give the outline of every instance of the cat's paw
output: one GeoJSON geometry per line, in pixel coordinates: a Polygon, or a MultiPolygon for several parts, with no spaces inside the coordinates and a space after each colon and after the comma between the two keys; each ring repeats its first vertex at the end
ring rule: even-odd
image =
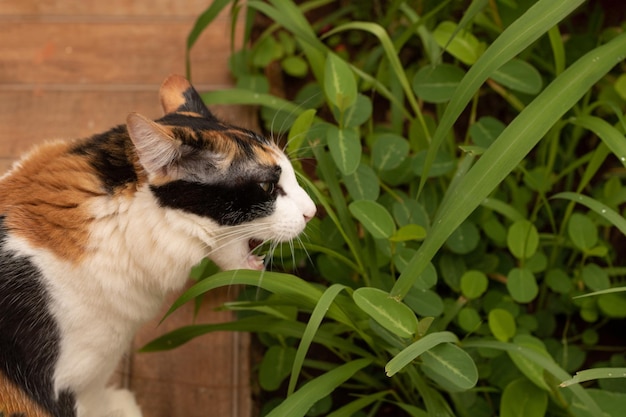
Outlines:
{"type": "Polygon", "coordinates": [[[97,396],[97,400],[87,401],[79,401],[78,412],[78,417],[142,417],[142,413],[133,395],[130,391],[122,389],[114,389],[110,388],[102,392],[97,396]]]}

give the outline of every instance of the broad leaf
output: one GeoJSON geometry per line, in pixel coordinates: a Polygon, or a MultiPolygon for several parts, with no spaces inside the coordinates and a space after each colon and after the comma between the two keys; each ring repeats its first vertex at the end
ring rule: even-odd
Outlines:
{"type": "Polygon", "coordinates": [[[362,287],[354,291],[353,298],[358,307],[359,307],[383,327],[389,331],[403,338],[410,338],[415,334],[418,322],[416,315],[410,308],[400,301],[390,297],[388,293],[376,288],[362,287]]]}
{"type": "Polygon", "coordinates": [[[326,60],[326,64],[324,78],[324,91],[329,101],[342,113],[355,103],[357,95],[357,86],[355,77],[349,65],[342,59],[333,53],[328,53],[326,60]]]}
{"type": "Polygon", "coordinates": [[[444,343],[433,348],[425,352],[422,356],[422,369],[427,376],[434,380],[445,389],[453,392],[469,390],[475,386],[478,380],[478,371],[474,362],[469,354],[459,347],[451,343],[444,343]]]}
{"type": "Polygon", "coordinates": [[[376,202],[368,200],[353,201],[349,206],[349,209],[352,214],[374,238],[378,239],[391,237],[395,231],[395,224],[392,217],[389,213],[383,206],[376,202]]]}
{"type": "Polygon", "coordinates": [[[360,140],[357,132],[351,129],[340,129],[333,125],[329,125],[327,131],[327,142],[332,157],[335,164],[344,175],[350,175],[356,171],[360,162],[362,150],[360,140]]]}
{"type": "Polygon", "coordinates": [[[500,404],[500,417],[544,417],[547,410],[548,402],[548,394],[536,386],[526,379],[517,379],[508,384],[502,395],[502,400],[500,404]]]}

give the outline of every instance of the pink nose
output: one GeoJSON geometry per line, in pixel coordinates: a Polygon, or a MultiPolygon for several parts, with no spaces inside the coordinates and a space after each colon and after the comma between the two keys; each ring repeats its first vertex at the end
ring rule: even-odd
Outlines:
{"type": "Polygon", "coordinates": [[[305,222],[309,222],[314,216],[315,215],[310,215],[304,214],[303,216],[305,220],[305,222]]]}

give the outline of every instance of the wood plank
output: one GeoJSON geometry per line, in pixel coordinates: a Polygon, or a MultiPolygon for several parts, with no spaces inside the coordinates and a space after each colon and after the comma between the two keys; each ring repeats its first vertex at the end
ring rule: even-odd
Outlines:
{"type": "MultiPolygon", "coordinates": [[[[105,84],[158,85],[170,73],[185,74],[185,51],[186,39],[193,23],[189,21],[151,21],[124,22],[61,22],[11,21],[1,23],[0,62],[0,87],[15,84],[55,84],[68,85],[105,84]]],[[[227,67],[230,50],[229,42],[230,24],[227,20],[218,20],[201,35],[191,54],[194,83],[222,88],[233,83],[227,67]]]]}
{"type": "Polygon", "coordinates": [[[3,0],[0,4],[0,15],[9,16],[41,15],[57,16],[61,15],[88,16],[96,15],[113,16],[196,16],[209,7],[210,1],[204,0],[152,0],[148,2],[142,1],[115,0],[99,1],[69,0],[3,0]]]}
{"type": "MultiPolygon", "coordinates": [[[[152,119],[160,117],[162,113],[158,96],[158,85],[153,85],[151,91],[68,91],[41,89],[33,91],[21,90],[0,90],[0,167],[2,172],[16,159],[31,148],[35,144],[48,140],[81,138],[102,132],[125,121],[127,114],[131,112],[138,112],[152,119]]],[[[255,115],[252,109],[242,106],[232,106],[224,107],[217,106],[211,108],[218,117],[226,121],[246,128],[255,129],[255,115]]]]}
{"type": "Polygon", "coordinates": [[[156,85],[153,92],[131,92],[127,93],[106,91],[57,91],[53,90],[23,91],[0,91],[0,158],[17,158],[29,149],[32,145],[48,140],[87,137],[124,122],[129,112],[135,111],[152,118],[158,117],[161,113],[156,85]]]}

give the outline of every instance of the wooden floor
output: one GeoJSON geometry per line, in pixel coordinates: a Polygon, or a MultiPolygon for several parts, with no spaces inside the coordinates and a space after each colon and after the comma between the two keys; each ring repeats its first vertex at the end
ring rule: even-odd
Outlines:
{"type": "MultiPolygon", "coordinates": [[[[155,119],[161,115],[158,97],[158,86],[169,73],[184,73],[184,52],[187,35],[197,17],[211,0],[158,0],[144,1],[122,0],[86,1],[80,0],[0,0],[0,175],[24,152],[34,144],[48,139],[85,137],[123,122],[128,112],[135,111],[155,119]]],[[[129,356],[121,365],[115,381],[134,390],[146,417],[250,416],[249,359],[249,338],[246,334],[223,333],[207,335],[171,352],[146,354],[133,353],[144,343],[169,330],[192,323],[193,310],[191,304],[157,327],[158,318],[140,331],[129,356]]],[[[193,83],[202,91],[223,88],[232,84],[227,69],[229,46],[230,15],[225,14],[201,36],[192,53],[193,83]]],[[[196,322],[215,322],[231,320],[228,313],[211,311],[223,302],[234,297],[234,288],[212,293],[196,322]]],[[[222,118],[250,127],[252,118],[244,110],[214,109],[222,118]]]]}

